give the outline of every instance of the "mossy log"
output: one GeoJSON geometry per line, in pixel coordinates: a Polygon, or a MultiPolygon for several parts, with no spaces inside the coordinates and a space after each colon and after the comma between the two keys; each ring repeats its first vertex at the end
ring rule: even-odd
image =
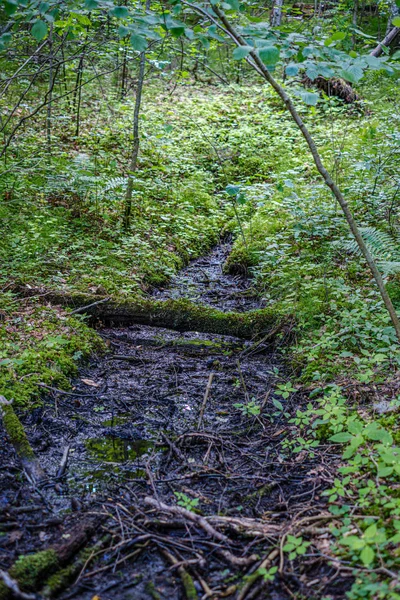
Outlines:
{"type": "MultiPolygon", "coordinates": [[[[98,529],[104,517],[96,516],[79,523],[70,530],[68,540],[60,544],[55,545],[45,550],[33,554],[21,556],[18,559],[10,569],[9,574],[18,584],[20,589],[25,592],[32,592],[41,588],[48,577],[67,564],[71,559],[81,548],[85,546],[91,537],[98,529]]],[[[0,600],[9,600],[13,597],[11,591],[4,583],[0,582],[0,600]]]]}
{"type": "Polygon", "coordinates": [[[46,475],[39,462],[29,442],[22,424],[14,411],[11,402],[7,401],[4,397],[0,395],[0,416],[2,420],[4,428],[9,438],[11,443],[15,450],[28,477],[33,483],[37,483],[46,479],[46,475]]]}
{"type": "MultiPolygon", "coordinates": [[[[170,299],[165,301],[136,297],[129,300],[119,301],[86,294],[68,294],[47,292],[46,301],[76,309],[72,312],[87,313],[93,320],[110,325],[124,325],[139,324],[167,328],[181,332],[192,331],[215,334],[227,335],[243,339],[253,339],[264,336],[271,332],[271,336],[283,328],[289,319],[274,307],[249,311],[244,313],[230,312],[223,312],[214,308],[196,304],[186,299],[170,299]]],[[[43,293],[42,289],[20,289],[19,292],[27,296],[43,293]]]]}

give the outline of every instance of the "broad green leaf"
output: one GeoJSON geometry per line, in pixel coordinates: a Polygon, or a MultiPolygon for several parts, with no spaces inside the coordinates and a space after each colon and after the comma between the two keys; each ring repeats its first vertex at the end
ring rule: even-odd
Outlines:
{"type": "Polygon", "coordinates": [[[96,9],[98,6],[98,0],[85,0],[85,8],[90,11],[96,9]]]}
{"type": "Polygon", "coordinates": [[[229,7],[230,9],[235,10],[239,10],[240,7],[239,0],[225,0],[225,2],[229,7]]]}
{"type": "Polygon", "coordinates": [[[339,443],[345,443],[351,440],[354,436],[347,432],[341,432],[330,437],[329,439],[334,442],[339,443]]]}
{"type": "Polygon", "coordinates": [[[18,3],[16,1],[6,0],[3,4],[6,15],[9,16],[13,15],[16,11],[18,7],[18,3]]]}
{"type": "Polygon", "coordinates": [[[236,60],[240,60],[246,57],[252,51],[253,47],[251,46],[237,46],[233,52],[233,58],[236,60]]]}
{"type": "Polygon", "coordinates": [[[364,536],[365,538],[370,540],[374,539],[377,534],[377,527],[376,523],[374,523],[368,527],[364,532],[364,536]]]}
{"type": "Polygon", "coordinates": [[[129,11],[127,7],[123,6],[115,6],[110,12],[111,14],[117,18],[125,18],[129,15],[129,11]]]}
{"type": "Polygon", "coordinates": [[[319,97],[320,96],[316,93],[306,91],[302,92],[304,91],[298,93],[299,97],[303,100],[304,103],[310,106],[314,106],[317,104],[319,97]]]}
{"type": "Polygon", "coordinates": [[[44,39],[47,34],[48,29],[47,25],[44,21],[40,20],[37,20],[33,26],[31,30],[31,35],[38,41],[42,41],[40,40],[44,39]]]}
{"type": "Polygon", "coordinates": [[[381,427],[376,423],[371,423],[365,428],[364,433],[368,439],[375,441],[379,441],[383,443],[389,445],[393,443],[392,435],[388,431],[381,427]]]}
{"type": "Polygon", "coordinates": [[[299,71],[299,67],[295,63],[291,63],[287,65],[285,71],[287,76],[295,76],[297,75],[299,71]]]}
{"type": "Polygon", "coordinates": [[[395,17],[394,19],[393,17],[392,24],[396,27],[400,27],[400,17],[395,17]]]}
{"type": "Polygon", "coordinates": [[[348,428],[349,432],[355,435],[362,433],[363,429],[363,423],[360,421],[356,420],[354,421],[350,421],[348,424],[348,428]]]}
{"type": "Polygon", "coordinates": [[[277,47],[270,45],[272,46],[266,46],[259,49],[259,56],[265,65],[274,65],[278,62],[280,55],[279,49],[277,47]]]}
{"type": "Polygon", "coordinates": [[[178,38],[182,36],[185,32],[185,27],[183,26],[173,26],[169,28],[169,31],[174,38],[178,38]]]}
{"type": "Polygon", "coordinates": [[[118,29],[118,34],[121,39],[130,33],[130,29],[128,27],[121,25],[120,25],[118,29]]]}
{"type": "Polygon", "coordinates": [[[344,32],[336,32],[331,36],[331,40],[336,41],[340,41],[346,38],[346,33],[344,32]]]}
{"type": "Polygon", "coordinates": [[[391,475],[392,475],[394,469],[393,468],[393,467],[380,464],[379,463],[377,473],[379,477],[387,477],[391,475]]]}
{"type": "Polygon", "coordinates": [[[364,565],[368,566],[372,563],[375,557],[375,553],[372,547],[366,545],[360,554],[360,557],[364,565]]]}
{"type": "Polygon", "coordinates": [[[283,411],[283,407],[282,403],[278,400],[277,399],[273,399],[273,403],[275,407],[279,409],[281,411],[283,411]]]}
{"type": "Polygon", "coordinates": [[[240,191],[240,186],[236,186],[231,184],[228,184],[225,189],[226,193],[231,196],[236,196],[240,191]]]}
{"type": "Polygon", "coordinates": [[[136,50],[142,52],[146,49],[147,45],[147,41],[146,40],[143,36],[136,34],[132,34],[130,41],[131,44],[135,51],[136,50]]]}
{"type": "Polygon", "coordinates": [[[353,83],[356,83],[363,77],[364,73],[362,68],[356,65],[351,65],[348,69],[344,70],[341,71],[341,75],[344,79],[353,83]]]}

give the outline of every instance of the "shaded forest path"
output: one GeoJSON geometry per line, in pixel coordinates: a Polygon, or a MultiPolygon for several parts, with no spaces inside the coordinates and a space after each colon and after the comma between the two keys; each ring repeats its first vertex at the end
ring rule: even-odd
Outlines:
{"type": "MultiPolygon", "coordinates": [[[[248,343],[231,337],[190,332],[182,334],[166,329],[137,325],[123,328],[105,328],[99,331],[111,350],[107,355],[94,357],[75,380],[72,394],[53,392],[42,407],[26,417],[24,424],[39,459],[53,480],[41,490],[30,488],[12,478],[13,463],[9,459],[10,485],[1,492],[1,500],[12,520],[18,547],[3,545],[2,559],[10,560],[22,552],[36,551],[67,537],[88,518],[99,517],[92,550],[76,561],[67,591],[52,593],[61,598],[116,600],[182,599],[230,597],[239,600],[258,598],[285,599],[300,591],[308,598],[321,598],[328,588],[332,598],[343,598],[343,580],[336,591],[332,582],[336,569],[311,553],[299,569],[285,559],[282,549],[287,534],[304,534],[304,527],[319,527],[319,551],[327,551],[328,533],[324,523],[330,519],[319,493],[331,483],[331,475],[323,460],[311,457],[306,451],[292,455],[281,448],[290,426],[283,412],[292,414],[307,399],[292,393],[286,401],[276,394],[277,386],[285,382],[279,359],[272,345],[248,343]],[[69,455],[66,471],[55,480],[62,456],[69,455]],[[267,571],[279,567],[281,572],[269,581],[267,571]]],[[[167,289],[154,291],[156,299],[183,297],[224,310],[244,311],[261,307],[260,300],[252,296],[249,280],[223,273],[223,264],[230,251],[230,242],[222,242],[212,253],[193,262],[175,278],[167,289]]]]}

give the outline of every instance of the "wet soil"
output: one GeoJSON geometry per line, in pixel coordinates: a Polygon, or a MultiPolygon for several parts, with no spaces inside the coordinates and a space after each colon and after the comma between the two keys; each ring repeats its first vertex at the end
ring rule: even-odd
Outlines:
{"type": "MultiPolygon", "coordinates": [[[[228,337],[191,332],[184,335],[165,329],[142,326],[122,327],[99,331],[108,344],[109,354],[94,357],[81,371],[70,393],[52,392],[41,407],[25,417],[24,426],[50,480],[39,490],[28,485],[5,439],[0,452],[3,463],[0,485],[0,567],[8,568],[19,554],[36,551],[67,538],[73,525],[93,513],[104,515],[104,523],[92,543],[102,540],[105,548],[78,570],[68,589],[56,597],[88,600],[97,594],[102,600],[127,599],[241,598],[241,587],[271,553],[286,531],[295,533],[300,514],[316,522],[328,518],[321,492],[331,481],[328,448],[313,457],[306,451],[292,455],[283,445],[292,427],[287,420],[306,399],[294,392],[285,401],[277,392],[277,386],[286,380],[276,349],[228,337]],[[56,478],[64,449],[69,448],[68,466],[63,476],[56,478]],[[192,597],[185,585],[185,573],[192,578],[192,597]]],[[[223,264],[231,248],[226,242],[207,256],[193,262],[164,289],[154,293],[158,298],[185,297],[226,310],[244,311],[262,306],[251,293],[250,281],[223,273],[223,264]]],[[[277,550],[268,567],[281,565],[281,571],[272,582],[261,577],[242,597],[286,599],[301,591],[304,598],[322,598],[329,590],[330,598],[343,598],[347,580],[334,584],[335,567],[322,558],[329,552],[329,532],[323,526],[302,561],[284,561],[277,550]]]]}

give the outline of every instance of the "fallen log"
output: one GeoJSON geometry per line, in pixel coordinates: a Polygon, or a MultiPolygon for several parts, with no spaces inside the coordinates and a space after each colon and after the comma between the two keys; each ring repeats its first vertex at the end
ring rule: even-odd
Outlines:
{"type": "MultiPolygon", "coordinates": [[[[94,516],[80,522],[69,531],[69,536],[68,540],[62,543],[52,546],[45,550],[29,555],[20,556],[8,572],[8,575],[12,581],[16,583],[19,589],[24,592],[33,592],[44,586],[45,579],[67,564],[78,551],[87,544],[93,534],[98,530],[101,523],[105,517],[101,516],[94,516]]],[[[5,583],[3,577],[3,582],[0,582],[0,600],[10,600],[13,596],[12,589],[5,583]]]]}
{"type": "Polygon", "coordinates": [[[370,54],[372,56],[377,57],[381,56],[384,50],[384,47],[390,47],[396,40],[400,33],[400,27],[393,27],[388,33],[385,37],[378,45],[370,54]]]}
{"type": "Polygon", "coordinates": [[[28,478],[32,483],[36,484],[46,479],[46,475],[39,462],[29,442],[22,424],[14,411],[11,401],[7,401],[5,397],[0,395],[0,415],[5,430],[21,462],[23,468],[28,478]]]}
{"type": "MultiPolygon", "coordinates": [[[[273,330],[279,332],[290,319],[276,308],[272,307],[240,313],[234,312],[225,312],[209,307],[197,304],[185,299],[171,299],[164,301],[137,297],[122,301],[108,300],[102,303],[98,296],[78,293],[71,294],[47,291],[45,301],[71,308],[76,312],[76,308],[82,306],[93,321],[109,325],[127,325],[138,324],[166,328],[181,332],[192,331],[215,334],[226,335],[244,339],[253,339],[267,334],[273,330]]],[[[44,289],[20,287],[17,291],[26,297],[42,294],[44,289]]]]}

